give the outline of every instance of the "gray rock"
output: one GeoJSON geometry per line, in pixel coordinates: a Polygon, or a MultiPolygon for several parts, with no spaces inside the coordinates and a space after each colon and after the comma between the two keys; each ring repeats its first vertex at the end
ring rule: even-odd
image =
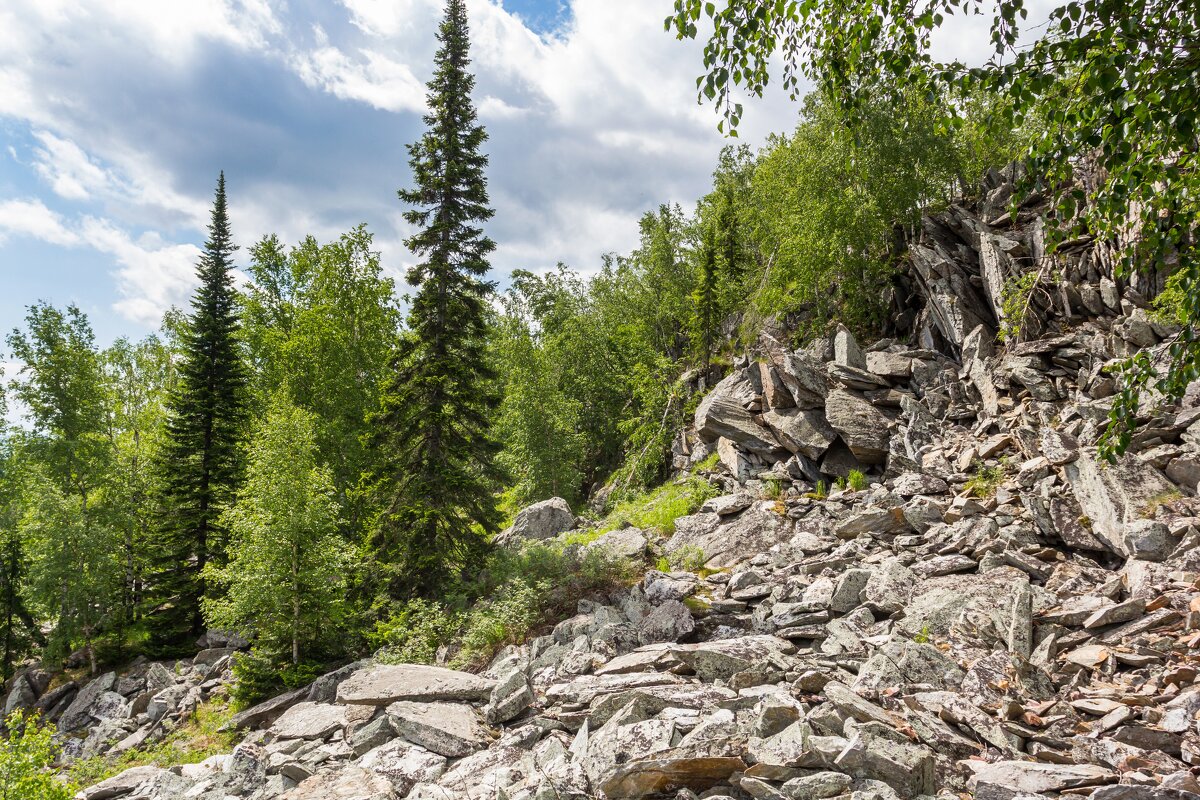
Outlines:
{"type": "Polygon", "coordinates": [[[860,667],[857,677],[852,685],[855,690],[879,691],[893,687],[920,684],[941,688],[956,688],[961,685],[965,674],[955,661],[948,657],[931,644],[893,640],[886,644],[860,667]]]}
{"type": "Polygon", "coordinates": [[[882,464],[887,455],[890,438],[890,421],[872,405],[860,396],[841,389],[834,389],[826,398],[825,413],[829,426],[838,433],[856,459],[864,464],[882,464]]]}
{"type": "Polygon", "coordinates": [[[439,700],[486,700],[494,687],[495,681],[472,674],[429,665],[403,664],[399,665],[376,665],[360,669],[338,687],[338,703],[384,706],[398,700],[432,701],[439,700]]]}
{"type": "Polygon", "coordinates": [[[342,705],[332,705],[304,702],[291,707],[277,719],[270,728],[271,734],[280,739],[323,739],[346,726],[348,706],[342,705]]]}
{"type": "Polygon", "coordinates": [[[1120,551],[1129,558],[1156,563],[1166,561],[1178,545],[1179,541],[1164,523],[1146,519],[1137,519],[1126,525],[1121,535],[1120,542],[1120,551]]]}
{"type": "Polygon", "coordinates": [[[607,532],[585,546],[585,552],[596,551],[602,551],[621,558],[638,559],[644,557],[648,543],[645,533],[637,528],[630,527],[607,532]]]}
{"type": "Polygon", "coordinates": [[[107,800],[124,796],[133,792],[140,786],[149,782],[165,770],[156,766],[142,766],[129,769],[113,777],[82,790],[76,794],[77,800],[107,800]]]}
{"type": "Polygon", "coordinates": [[[736,393],[745,380],[741,374],[735,372],[718,383],[700,403],[696,411],[694,420],[697,433],[707,441],[714,442],[722,437],[749,451],[767,454],[780,450],[780,445],[771,432],[754,421],[750,414],[736,397],[736,393]]]}
{"type": "Polygon", "coordinates": [[[562,498],[555,497],[529,506],[518,512],[511,527],[497,535],[495,542],[502,545],[509,545],[525,541],[543,541],[554,537],[575,527],[576,519],[567,501],[562,498]]]}
{"type": "Polygon", "coordinates": [[[798,453],[812,460],[820,460],[836,437],[836,432],[828,425],[823,409],[790,409],[772,410],[763,414],[763,420],[784,448],[793,453],[798,453]]]}
{"type": "Polygon", "coordinates": [[[715,514],[697,514],[679,518],[675,522],[675,532],[664,548],[667,553],[675,553],[684,548],[697,548],[705,557],[706,566],[719,569],[732,566],[791,538],[793,526],[790,520],[775,511],[774,503],[766,501],[756,503],[736,518],[724,521],[715,514]]]}
{"type": "Polygon", "coordinates": [[[851,332],[844,325],[838,325],[834,338],[834,360],[836,364],[857,369],[867,370],[868,366],[867,360],[851,332]]]}
{"type": "Polygon", "coordinates": [[[677,642],[688,636],[695,630],[696,624],[688,607],[678,600],[669,600],[654,608],[643,620],[639,630],[639,637],[642,645],[660,642],[677,642]]]}
{"type": "Polygon", "coordinates": [[[1073,491],[1090,525],[1090,531],[1115,552],[1126,556],[1130,556],[1123,538],[1127,524],[1153,515],[1155,502],[1177,495],[1178,490],[1158,470],[1131,454],[1124,455],[1113,464],[1102,461],[1092,448],[1084,448],[1075,462],[1066,465],[1066,472],[1073,491]]]}
{"type": "Polygon", "coordinates": [[[355,766],[368,770],[388,780],[399,796],[405,796],[416,784],[436,781],[446,770],[447,758],[399,739],[394,739],[368,752],[354,762],[355,766]]]}
{"type": "Polygon", "coordinates": [[[535,697],[523,670],[514,668],[499,680],[492,692],[485,713],[487,720],[491,725],[509,721],[521,714],[534,703],[535,697]]]}
{"type": "Polygon", "coordinates": [[[318,773],[307,779],[281,796],[280,800],[399,800],[400,796],[388,779],[374,772],[355,765],[347,765],[331,771],[318,773]]]}
{"type": "Polygon", "coordinates": [[[491,740],[474,710],[466,704],[441,702],[423,703],[399,701],[388,706],[387,712],[398,735],[410,742],[440,755],[448,757],[462,757],[487,747],[491,740]]]}
{"type": "Polygon", "coordinates": [[[1020,795],[1039,794],[1083,787],[1096,786],[1116,781],[1117,775],[1110,770],[1100,766],[1087,764],[1053,764],[1024,761],[1002,761],[990,764],[979,763],[971,780],[974,789],[978,794],[998,798],[1014,798],[1020,795]]]}
{"type": "Polygon", "coordinates": [[[94,718],[92,713],[95,705],[106,693],[110,692],[115,688],[117,681],[117,676],[115,672],[109,672],[91,681],[81,689],[63,714],[58,724],[60,730],[66,732],[77,730],[91,723],[94,718]]]}

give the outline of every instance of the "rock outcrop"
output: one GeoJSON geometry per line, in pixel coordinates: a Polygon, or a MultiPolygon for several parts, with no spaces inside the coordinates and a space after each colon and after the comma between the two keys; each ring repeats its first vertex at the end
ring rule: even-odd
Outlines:
{"type": "MultiPolygon", "coordinates": [[[[1039,299],[1023,335],[997,346],[1004,284],[1045,254],[1035,207],[1008,216],[1009,183],[996,173],[983,200],[929,219],[913,249],[913,282],[923,303],[910,314],[911,345],[888,339],[863,347],[844,329],[802,353],[766,340],[759,360],[743,359],[701,402],[675,462],[685,470],[716,451],[723,465],[710,475],[725,493],[677,521],[670,537],[627,528],[590,543],[644,564],[641,581],[606,596],[579,599],[577,615],[522,645],[505,648],[480,676],[430,666],[359,664],[237,716],[246,738],[231,755],[189,768],[139,768],[80,793],[82,798],[517,800],[674,797],[876,800],[927,797],[992,800],[1200,798],[1200,550],[1200,390],[1177,406],[1151,405],[1123,459],[1109,466],[1095,454],[1114,390],[1106,368],[1135,349],[1161,347],[1173,332],[1144,314],[1151,287],[1116,283],[1097,244],[1072,245],[1056,258],[1073,283],[1039,299]],[[651,569],[657,555],[700,552],[699,573],[651,569]],[[867,485],[856,490],[837,481],[855,471],[867,485]]],[[[14,684],[9,703],[50,705],[67,730],[91,730],[71,755],[187,710],[224,666],[196,663],[195,678],[147,671],[46,692],[33,678],[14,684]]],[[[508,540],[558,536],[576,523],[550,500],[551,508],[523,513],[508,540]]]]}

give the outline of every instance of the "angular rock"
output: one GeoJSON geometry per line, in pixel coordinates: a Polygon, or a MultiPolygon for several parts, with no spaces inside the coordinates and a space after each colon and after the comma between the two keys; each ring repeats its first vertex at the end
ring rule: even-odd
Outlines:
{"type": "Polygon", "coordinates": [[[734,373],[719,382],[700,403],[696,411],[694,420],[697,433],[707,441],[714,442],[720,438],[724,438],[751,452],[768,453],[778,451],[781,447],[770,431],[757,424],[735,396],[736,391],[745,379],[738,373],[734,373]]]}
{"type": "Polygon", "coordinates": [[[471,707],[460,703],[398,701],[388,706],[387,712],[398,735],[412,743],[423,747],[430,751],[446,757],[462,757],[487,747],[492,740],[480,722],[476,713],[471,707]]]}
{"type": "Polygon", "coordinates": [[[1127,544],[1122,540],[1127,524],[1152,516],[1154,503],[1162,498],[1174,496],[1179,491],[1159,471],[1131,454],[1126,454],[1112,464],[1100,460],[1093,448],[1083,448],[1076,461],[1066,466],[1067,475],[1074,493],[1088,522],[1091,531],[1115,552],[1128,557],[1127,544]]]}
{"type": "Polygon", "coordinates": [[[825,413],[829,426],[838,433],[856,459],[865,464],[880,464],[886,459],[890,437],[890,421],[872,405],[860,396],[841,389],[834,389],[826,398],[825,413]]]}
{"type": "Polygon", "coordinates": [[[400,796],[387,778],[359,766],[347,765],[335,770],[314,775],[281,796],[280,800],[399,800],[400,796]]]}
{"type": "Polygon", "coordinates": [[[332,705],[304,702],[291,707],[277,719],[270,729],[277,739],[323,739],[346,726],[348,706],[342,705],[332,705]]]}
{"type": "Polygon", "coordinates": [[[798,453],[812,460],[820,460],[838,435],[829,425],[822,409],[791,409],[773,410],[763,413],[763,420],[784,448],[793,453],[798,453]]]}
{"type": "Polygon", "coordinates": [[[338,687],[337,697],[338,703],[384,706],[398,700],[432,701],[445,700],[486,700],[494,687],[495,681],[472,674],[434,666],[414,664],[376,665],[360,669],[338,687]]]}
{"type": "Polygon", "coordinates": [[[525,541],[541,541],[549,539],[574,528],[576,519],[566,500],[557,496],[527,507],[518,512],[511,527],[496,536],[497,544],[510,544],[525,541]]]}

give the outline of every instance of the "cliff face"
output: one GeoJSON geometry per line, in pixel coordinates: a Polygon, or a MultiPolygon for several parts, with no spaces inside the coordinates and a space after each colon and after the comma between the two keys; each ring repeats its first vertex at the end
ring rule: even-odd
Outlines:
{"type": "MultiPolygon", "coordinates": [[[[928,219],[913,249],[912,293],[897,304],[896,327],[913,331],[915,346],[886,340],[862,348],[845,330],[798,352],[764,336],[761,361],[741,363],[706,396],[676,447],[676,466],[693,469],[715,451],[720,465],[704,473],[724,491],[662,539],[626,528],[594,542],[647,564],[643,580],[611,596],[580,599],[578,613],[546,635],[502,652],[482,676],[423,666],[353,665],[235,718],[246,739],[232,754],[180,769],[141,768],[82,792],[84,798],[482,799],[691,797],[871,799],[972,796],[991,799],[1091,796],[1097,800],[1200,798],[1196,643],[1200,641],[1200,386],[1175,407],[1151,404],[1127,455],[1109,466],[1095,452],[1114,387],[1104,368],[1137,349],[1158,347],[1175,332],[1146,313],[1160,278],[1127,285],[1115,281],[1106,249],[1083,241],[1046,260],[1036,200],[1013,222],[1001,218],[1011,184],[995,174],[986,199],[928,219]],[[1020,335],[1000,346],[1004,284],[1031,269],[1047,270],[1020,335]],[[648,567],[660,553],[705,569],[665,573],[648,567]]],[[[70,702],[88,735],[77,748],[102,750],[109,739],[133,737],[185,707],[188,699],[229,678],[220,652],[197,679],[150,692],[151,666],[137,692],[128,676],[70,702]]],[[[521,529],[504,546],[520,546],[521,529]]]]}

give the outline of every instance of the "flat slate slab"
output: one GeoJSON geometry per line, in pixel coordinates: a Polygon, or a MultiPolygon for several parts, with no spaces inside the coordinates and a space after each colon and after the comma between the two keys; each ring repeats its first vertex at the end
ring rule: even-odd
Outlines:
{"type": "Polygon", "coordinates": [[[278,739],[323,739],[346,725],[348,708],[343,705],[334,705],[304,702],[291,707],[275,721],[270,730],[278,739]]]}
{"type": "Polygon", "coordinates": [[[377,665],[361,669],[338,686],[337,699],[339,703],[382,706],[401,700],[426,701],[452,700],[469,701],[486,701],[494,687],[495,681],[472,674],[429,665],[403,664],[399,665],[377,665]]]}
{"type": "Polygon", "coordinates": [[[487,747],[492,741],[475,712],[470,706],[459,703],[398,701],[387,708],[394,729],[399,736],[412,743],[445,757],[464,757],[487,747]]]}

